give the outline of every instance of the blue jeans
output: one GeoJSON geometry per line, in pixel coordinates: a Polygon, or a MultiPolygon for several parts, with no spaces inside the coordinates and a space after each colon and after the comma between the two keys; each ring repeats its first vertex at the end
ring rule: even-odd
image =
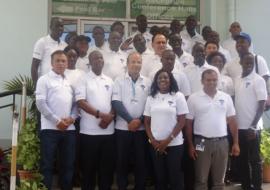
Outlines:
{"type": "Polygon", "coordinates": [[[75,131],[69,131],[47,130],[42,130],[40,135],[41,147],[41,162],[40,169],[42,174],[44,178],[43,181],[48,190],[52,190],[52,181],[53,177],[54,161],[56,158],[56,154],[59,153],[59,157],[60,161],[59,160],[60,173],[59,171],[60,185],[62,190],[72,190],[72,181],[74,169],[75,154],[76,140],[76,136],[75,131]]]}

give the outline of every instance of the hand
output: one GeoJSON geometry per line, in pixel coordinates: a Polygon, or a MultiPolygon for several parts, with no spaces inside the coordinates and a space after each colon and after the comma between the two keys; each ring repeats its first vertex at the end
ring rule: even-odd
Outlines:
{"type": "Polygon", "coordinates": [[[189,156],[194,160],[196,160],[198,156],[198,155],[193,144],[189,145],[189,156]]]}
{"type": "Polygon", "coordinates": [[[248,129],[247,135],[247,139],[250,140],[252,140],[256,138],[256,135],[257,131],[252,129],[248,129]]]}
{"type": "Polygon", "coordinates": [[[99,124],[99,128],[100,127],[103,129],[105,129],[109,126],[110,122],[109,123],[103,120],[101,120],[99,124]]]}
{"type": "Polygon", "coordinates": [[[159,145],[159,141],[158,141],[154,139],[152,139],[151,142],[151,144],[155,150],[157,150],[159,145]]]}
{"type": "Polygon", "coordinates": [[[62,118],[63,121],[69,126],[75,122],[75,121],[72,117],[68,117],[66,118],[62,118]]]}
{"type": "Polygon", "coordinates": [[[158,147],[158,151],[162,152],[160,153],[166,153],[164,154],[168,153],[165,151],[167,147],[170,142],[170,140],[168,139],[164,139],[166,140],[161,140],[159,143],[158,147]]]}
{"type": "Polygon", "coordinates": [[[67,125],[67,123],[62,120],[55,126],[60,130],[62,131],[66,130],[69,125],[67,125]]]}
{"type": "Polygon", "coordinates": [[[109,124],[113,119],[114,117],[115,116],[111,113],[101,113],[101,111],[99,115],[101,119],[102,120],[107,123],[109,124]]]}
{"type": "Polygon", "coordinates": [[[231,156],[239,156],[240,152],[239,144],[237,143],[236,143],[232,145],[231,154],[231,156]]]}
{"type": "Polygon", "coordinates": [[[128,125],[129,132],[130,131],[134,132],[138,130],[137,129],[141,126],[141,120],[139,119],[133,119],[128,125]]]}
{"type": "Polygon", "coordinates": [[[124,51],[129,49],[130,44],[134,43],[133,42],[133,38],[129,38],[125,40],[120,47],[120,49],[124,51]]]}

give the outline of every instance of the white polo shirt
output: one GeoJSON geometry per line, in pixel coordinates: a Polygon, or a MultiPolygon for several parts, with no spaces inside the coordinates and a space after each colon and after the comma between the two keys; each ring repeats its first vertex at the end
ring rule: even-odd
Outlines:
{"type": "MultiPolygon", "coordinates": [[[[92,106],[97,109],[101,112],[108,113],[111,111],[111,102],[113,82],[112,79],[102,74],[98,76],[91,71],[84,76],[86,76],[84,80],[75,91],[75,95],[76,101],[81,100],[85,100],[92,106]]],[[[112,121],[106,129],[99,128],[99,124],[101,119],[89,114],[83,110],[81,110],[80,133],[88,135],[109,135],[114,133],[114,121],[112,121]]]]}
{"type": "MultiPolygon", "coordinates": [[[[140,75],[136,82],[134,83],[128,74],[127,72],[124,76],[118,77],[115,81],[113,89],[113,93],[112,100],[116,100],[121,101],[128,112],[132,118],[140,118],[143,114],[144,109],[147,97],[149,95],[150,87],[150,80],[145,77],[140,75]]],[[[128,130],[128,123],[121,117],[117,115],[115,127],[117,129],[124,130],[128,130]]],[[[140,130],[144,130],[143,124],[139,129],[140,130]]]]}
{"type": "Polygon", "coordinates": [[[94,45],[89,47],[89,52],[96,51],[100,51],[100,52],[104,51],[108,51],[109,50],[109,46],[107,41],[104,41],[104,43],[101,47],[97,47],[94,43],[94,45]]]}
{"type": "MultiPolygon", "coordinates": [[[[157,93],[155,97],[149,96],[148,96],[144,112],[144,115],[147,116],[151,117],[151,131],[153,135],[153,137],[157,140],[163,140],[169,137],[177,123],[177,116],[180,115],[186,114],[188,113],[188,109],[184,95],[180,92],[173,94],[168,93],[166,94],[157,93]]],[[[183,144],[183,139],[182,130],[169,144],[168,146],[174,146],[183,144]]]]}
{"type": "Polygon", "coordinates": [[[86,76],[84,76],[86,73],[84,71],[77,69],[72,70],[68,69],[65,70],[65,75],[67,79],[71,85],[74,90],[81,82],[84,78],[86,76]]]}
{"type": "Polygon", "coordinates": [[[162,68],[161,59],[161,57],[159,55],[155,54],[148,54],[148,56],[146,56],[142,57],[143,61],[142,67],[141,70],[141,74],[144,76],[149,78],[152,73],[156,73],[158,70],[162,68]]]}
{"type": "Polygon", "coordinates": [[[222,137],[227,135],[227,120],[226,122],[227,117],[233,116],[235,115],[235,111],[231,97],[227,94],[218,90],[214,97],[214,98],[208,96],[202,89],[190,96],[187,102],[189,110],[189,114],[185,115],[187,119],[194,120],[194,125],[193,127],[195,135],[200,135],[209,138],[222,137]]]}
{"type": "MultiPolygon", "coordinates": [[[[250,127],[253,120],[256,114],[256,113],[258,106],[258,101],[267,99],[267,95],[266,86],[264,79],[257,74],[253,72],[247,76],[243,78],[239,77],[235,80],[235,103],[236,113],[238,124],[238,128],[241,129],[247,129],[250,127]]],[[[262,129],[263,125],[262,120],[261,118],[257,126],[258,129],[262,129]]]]}
{"type": "Polygon", "coordinates": [[[83,71],[86,73],[88,73],[90,71],[91,67],[89,63],[89,57],[88,59],[89,53],[88,53],[83,57],[78,57],[77,62],[76,60],[75,68],[83,71]]]}
{"type": "Polygon", "coordinates": [[[50,35],[48,35],[41,38],[35,43],[33,53],[33,58],[35,58],[41,60],[38,70],[38,75],[39,77],[47,73],[51,70],[51,55],[54,51],[58,50],[62,50],[66,47],[66,43],[61,41],[59,42],[52,39],[50,35]]]}
{"type": "Polygon", "coordinates": [[[192,64],[194,60],[193,56],[190,54],[184,51],[183,50],[183,54],[179,57],[175,54],[176,55],[175,64],[175,68],[177,68],[179,70],[183,71],[184,68],[188,65],[192,64]]]}
{"type": "Polygon", "coordinates": [[[181,30],[180,34],[182,38],[182,46],[183,50],[189,53],[192,53],[192,49],[193,47],[197,42],[200,43],[204,44],[204,42],[203,38],[200,34],[195,31],[195,35],[192,37],[190,37],[190,36],[186,29],[182,31],[181,30]]]}
{"type": "MultiPolygon", "coordinates": [[[[134,35],[141,34],[142,34],[144,38],[146,41],[146,47],[151,51],[153,51],[152,44],[152,36],[153,38],[152,33],[151,35],[149,31],[147,31],[143,33],[142,33],[138,31],[137,31],[129,37],[127,38],[133,38],[136,36],[134,35]]],[[[134,47],[132,43],[131,46],[134,51],[134,47]]]]}
{"type": "Polygon", "coordinates": [[[117,52],[110,50],[106,51],[103,51],[101,52],[103,56],[104,60],[104,64],[103,71],[104,74],[109,77],[113,80],[117,79],[115,78],[117,77],[125,74],[127,65],[127,56],[124,52],[120,50],[117,52]]]}
{"type": "Polygon", "coordinates": [[[232,61],[231,55],[230,54],[228,50],[224,48],[220,45],[219,46],[219,50],[218,51],[224,55],[226,59],[226,63],[228,63],[232,61]]]}
{"type": "Polygon", "coordinates": [[[204,65],[203,65],[200,67],[196,65],[193,63],[185,67],[184,72],[186,75],[189,81],[190,86],[191,90],[191,93],[197,92],[201,90],[203,86],[202,85],[201,80],[201,76],[204,71],[208,69],[211,69],[215,71],[220,75],[218,69],[215,67],[210,65],[205,61],[204,65]]]}
{"type": "Polygon", "coordinates": [[[191,90],[190,86],[189,81],[185,73],[176,69],[175,68],[172,72],[173,75],[176,81],[180,92],[183,93],[184,96],[188,96],[191,95],[191,90]]]}
{"type": "MultiPolygon", "coordinates": [[[[49,109],[55,114],[55,116],[59,118],[59,119],[68,117],[72,115],[71,110],[72,112],[72,106],[74,102],[73,95],[74,95],[71,86],[68,81],[67,78],[63,78],[62,76],[57,74],[53,71],[51,70],[50,72],[46,74],[39,78],[37,82],[36,93],[36,100],[45,100],[49,109]]],[[[57,128],[55,123],[47,119],[41,114],[41,128],[42,130],[47,129],[60,130],[57,128]]],[[[69,130],[75,130],[75,128],[73,124],[66,129],[69,130]]]]}
{"type": "MultiPolygon", "coordinates": [[[[240,76],[241,76],[242,72],[242,67],[240,63],[240,58],[238,57],[231,62],[227,64],[225,64],[223,71],[224,74],[230,76],[233,80],[233,81],[240,76]]],[[[261,56],[259,55],[257,55],[258,69],[258,74],[261,76],[269,75],[270,74],[269,71],[266,60],[261,56]]],[[[254,72],[256,72],[255,62],[254,65],[254,72]]]]}
{"type": "Polygon", "coordinates": [[[234,86],[232,78],[231,78],[228,76],[221,74],[220,77],[218,87],[219,90],[228,94],[231,96],[234,96],[234,86]]]}

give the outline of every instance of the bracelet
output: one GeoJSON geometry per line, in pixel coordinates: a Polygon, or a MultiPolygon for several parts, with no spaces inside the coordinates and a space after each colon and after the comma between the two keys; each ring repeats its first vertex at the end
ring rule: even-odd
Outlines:
{"type": "Polygon", "coordinates": [[[98,109],[96,112],[96,116],[94,117],[99,118],[99,115],[100,111],[98,109]]]}

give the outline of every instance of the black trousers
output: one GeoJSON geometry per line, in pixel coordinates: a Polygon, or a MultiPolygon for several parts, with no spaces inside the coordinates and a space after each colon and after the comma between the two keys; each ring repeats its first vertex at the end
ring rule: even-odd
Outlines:
{"type": "Polygon", "coordinates": [[[135,190],[145,190],[146,166],[146,145],[147,139],[145,131],[138,131],[134,132],[121,130],[116,130],[116,141],[117,157],[116,166],[117,184],[119,190],[126,190],[128,185],[128,173],[130,164],[130,160],[134,162],[135,190]]]}
{"type": "Polygon", "coordinates": [[[48,190],[52,189],[53,176],[54,164],[57,153],[59,153],[59,160],[60,173],[59,171],[60,185],[62,190],[72,190],[72,181],[74,169],[74,165],[76,148],[76,135],[74,130],[69,131],[49,130],[41,130],[40,137],[41,158],[40,169],[42,174],[44,178],[43,181],[48,190]]]}
{"type": "Polygon", "coordinates": [[[240,176],[241,183],[244,190],[248,190],[252,188],[252,185],[254,190],[262,190],[261,185],[262,187],[262,164],[260,156],[260,131],[257,132],[256,138],[252,140],[248,140],[247,138],[247,134],[248,130],[239,130],[239,139],[240,153],[239,160],[240,176]]]}
{"type": "Polygon", "coordinates": [[[98,190],[110,190],[113,182],[113,175],[115,164],[115,139],[114,135],[90,135],[80,134],[80,156],[81,164],[80,162],[82,178],[81,189],[84,190],[94,190],[96,185],[96,178],[98,183],[98,190]]]}
{"type": "Polygon", "coordinates": [[[186,140],[184,140],[184,148],[182,164],[183,168],[184,178],[184,189],[187,190],[194,190],[195,176],[194,160],[190,158],[188,148],[188,144],[186,140]]]}
{"type": "Polygon", "coordinates": [[[155,177],[155,189],[158,190],[167,190],[169,186],[171,190],[183,190],[183,180],[182,165],[181,165],[183,153],[183,145],[173,146],[168,147],[166,150],[167,154],[161,154],[158,152],[150,145],[150,151],[153,162],[155,177]]]}

